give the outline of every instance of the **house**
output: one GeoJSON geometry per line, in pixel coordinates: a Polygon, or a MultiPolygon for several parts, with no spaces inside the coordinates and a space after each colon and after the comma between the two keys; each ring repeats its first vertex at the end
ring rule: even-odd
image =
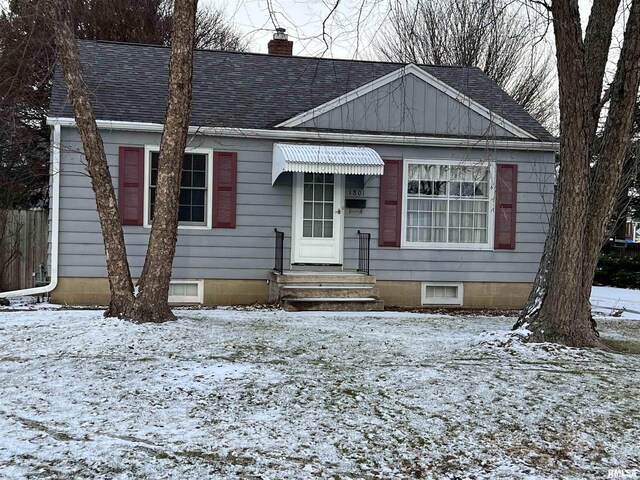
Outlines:
{"type": "MultiPolygon", "coordinates": [[[[195,51],[194,61],[193,102],[188,150],[185,154],[178,243],[174,263],[170,301],[212,304],[243,304],[285,297],[288,308],[381,308],[381,304],[405,306],[454,305],[469,307],[521,307],[526,300],[541,257],[551,209],[556,140],[478,68],[434,66],[291,56],[291,43],[280,30],[269,44],[270,54],[195,51]]],[[[82,63],[118,196],[128,255],[134,277],[141,272],[153,215],[157,155],[165,110],[169,49],[165,47],[104,42],[78,41],[82,63]]],[[[53,152],[52,276],[56,278],[51,300],[71,304],[104,304],[109,297],[103,243],[81,144],[60,72],[54,80],[49,122],[52,128],[53,152]]]]}
{"type": "Polygon", "coordinates": [[[640,222],[633,218],[634,217],[629,216],[626,220],[625,225],[625,238],[626,242],[631,243],[640,243],[640,222]]]}

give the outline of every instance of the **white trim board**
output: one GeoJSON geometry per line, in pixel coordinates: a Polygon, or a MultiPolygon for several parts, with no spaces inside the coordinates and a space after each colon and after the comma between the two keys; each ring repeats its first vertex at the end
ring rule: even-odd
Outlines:
{"type": "MultiPolygon", "coordinates": [[[[206,175],[207,177],[206,204],[205,217],[206,223],[201,225],[178,224],[178,229],[206,230],[210,230],[212,226],[213,192],[213,150],[206,148],[192,148],[186,147],[185,154],[192,153],[199,154],[203,154],[207,156],[206,165],[207,170],[206,175]]],[[[143,223],[143,228],[151,228],[150,213],[150,197],[149,192],[150,188],[151,152],[159,152],[159,145],[145,145],[144,156],[144,168],[143,223]]]]}
{"type": "Polygon", "coordinates": [[[421,80],[493,123],[520,138],[536,139],[533,135],[480,104],[427,72],[415,64],[409,64],[358,88],[305,112],[299,114],[275,126],[277,127],[295,127],[316,117],[345,104],[405,76],[412,74],[421,80]]]}
{"type": "MultiPolygon", "coordinates": [[[[256,129],[225,127],[205,127],[189,126],[189,134],[209,136],[274,140],[279,141],[287,140],[302,141],[325,141],[338,143],[416,146],[445,147],[457,147],[469,149],[535,151],[559,152],[559,142],[546,142],[526,140],[512,140],[478,139],[458,137],[437,137],[406,135],[389,135],[308,131],[256,129]]],[[[119,121],[97,120],[97,127],[104,130],[161,133],[165,125],[154,123],[119,121]]],[[[75,119],[66,117],[47,117],[47,125],[66,127],[76,127],[75,119]]]]}

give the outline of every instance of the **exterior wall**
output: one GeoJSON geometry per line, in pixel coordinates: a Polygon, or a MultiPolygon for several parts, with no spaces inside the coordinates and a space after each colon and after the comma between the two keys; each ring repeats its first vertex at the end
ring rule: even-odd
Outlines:
{"type": "MultiPolygon", "coordinates": [[[[463,304],[464,308],[493,308],[516,309],[523,307],[528,297],[532,284],[526,283],[463,282],[464,295],[463,304]]],[[[269,285],[263,280],[205,280],[204,285],[204,305],[246,305],[267,302],[269,285]]],[[[106,278],[66,278],[61,279],[51,298],[52,303],[75,305],[109,305],[109,286],[106,278]]],[[[409,281],[377,281],[380,299],[384,301],[386,306],[409,307],[421,307],[421,282],[409,281]]],[[[449,304],[446,308],[459,308],[449,304]]],[[[438,305],[428,305],[433,308],[438,305]]]]}
{"type": "Polygon", "coordinates": [[[396,132],[422,134],[464,136],[494,136],[515,137],[512,133],[508,132],[472,110],[461,102],[452,98],[413,75],[407,75],[402,78],[394,81],[345,104],[305,122],[300,126],[329,129],[387,132],[396,132]]]}
{"type": "MultiPolygon", "coordinates": [[[[285,231],[287,252],[290,241],[291,217],[291,181],[284,178],[274,186],[271,185],[271,161],[272,143],[259,141],[243,142],[241,146],[237,140],[198,137],[191,147],[238,151],[237,222],[237,228],[202,230],[180,228],[173,272],[173,278],[266,279],[268,270],[273,268],[274,240],[274,228],[285,231]]],[[[103,243],[89,178],[86,173],[80,140],[75,130],[65,128],[62,132],[63,140],[60,217],[60,277],[106,277],[103,243]]],[[[122,145],[132,146],[159,145],[161,135],[113,131],[102,133],[114,185],[118,186],[118,148],[122,145]]],[[[140,274],[144,261],[150,229],[139,226],[125,226],[124,231],[130,265],[134,278],[140,274]]]]}
{"type": "MultiPolygon", "coordinates": [[[[516,250],[431,250],[378,247],[379,177],[365,177],[366,209],[345,211],[344,269],[355,270],[357,265],[357,230],[372,233],[371,272],[380,281],[432,281],[455,282],[528,283],[533,281],[543,247],[551,207],[554,167],[553,153],[474,149],[470,140],[470,148],[441,148],[386,146],[372,146],[385,158],[491,161],[519,164],[516,250]]],[[[289,253],[291,244],[292,176],[284,173],[272,187],[271,182],[271,162],[273,142],[253,139],[196,137],[190,146],[238,152],[237,229],[180,229],[172,277],[182,279],[253,280],[265,283],[265,299],[267,272],[273,268],[274,244],[274,227],[285,232],[285,268],[289,268],[289,253]]],[[[85,168],[79,136],[74,129],[62,128],[62,135],[59,272],[61,279],[53,298],[65,299],[57,291],[64,291],[65,279],[104,278],[106,274],[103,245],[93,195],[85,168]]],[[[118,185],[118,146],[132,146],[159,145],[160,134],[105,131],[103,137],[114,183],[118,185]]],[[[125,236],[133,276],[139,276],[144,260],[149,229],[139,226],[124,226],[125,236]]]]}
{"type": "MultiPolygon", "coordinates": [[[[204,305],[232,305],[262,303],[267,302],[267,282],[263,280],[205,280],[204,285],[204,305]]],[[[80,305],[108,305],[110,299],[108,280],[104,278],[91,278],[65,277],[60,280],[58,285],[51,295],[52,302],[61,304],[80,305]]]]}
{"type": "MultiPolygon", "coordinates": [[[[532,283],[462,282],[464,294],[462,307],[467,308],[485,308],[520,309],[525,305],[532,287],[532,283]]],[[[379,290],[380,298],[384,300],[386,306],[412,307],[421,306],[421,282],[405,281],[378,281],[377,286],[379,290]]],[[[447,308],[459,308],[460,306],[448,305],[447,308]]],[[[429,307],[437,307],[437,305],[429,305],[429,307]]]]}
{"type": "Polygon", "coordinates": [[[552,202],[554,166],[553,153],[539,152],[490,151],[478,149],[461,149],[381,146],[376,148],[383,158],[456,160],[463,159],[474,161],[487,160],[504,163],[518,164],[518,182],[516,236],[516,248],[512,250],[486,250],[408,249],[393,247],[378,247],[379,177],[370,177],[366,183],[365,193],[368,207],[360,213],[347,212],[345,220],[345,264],[352,266],[357,262],[356,235],[358,229],[372,234],[371,272],[378,280],[405,280],[445,282],[532,282],[535,277],[545,241],[552,202]]]}

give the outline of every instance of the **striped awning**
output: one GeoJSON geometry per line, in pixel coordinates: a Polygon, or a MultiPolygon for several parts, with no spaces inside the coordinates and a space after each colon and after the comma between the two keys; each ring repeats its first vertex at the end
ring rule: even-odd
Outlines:
{"type": "Polygon", "coordinates": [[[361,175],[383,175],[384,163],[379,154],[371,148],[360,147],[289,144],[276,143],[273,150],[272,185],[283,172],[323,173],[361,175]]]}

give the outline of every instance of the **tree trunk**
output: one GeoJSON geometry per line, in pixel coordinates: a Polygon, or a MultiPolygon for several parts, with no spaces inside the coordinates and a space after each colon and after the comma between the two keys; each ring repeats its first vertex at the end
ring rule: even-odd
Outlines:
{"type": "Polygon", "coordinates": [[[601,143],[594,140],[603,102],[601,98],[602,80],[593,80],[594,73],[604,73],[616,9],[608,0],[595,1],[583,44],[578,6],[576,1],[555,1],[552,8],[557,50],[560,94],[561,128],[560,166],[550,227],[538,273],[527,304],[515,327],[525,327],[532,332],[530,341],[547,341],[582,347],[601,346],[591,313],[589,297],[599,254],[606,232],[630,134],[633,110],[640,78],[640,0],[633,0],[617,71],[610,92],[609,109],[601,143]],[[591,161],[597,162],[591,169],[591,161]]]}
{"type": "Polygon", "coordinates": [[[101,136],[98,130],[87,90],[82,78],[82,74],[74,36],[69,19],[69,11],[67,2],[54,2],[51,9],[54,14],[56,50],[63,70],[68,92],[73,108],[76,122],[81,138],[93,189],[104,242],[106,261],[111,297],[105,316],[129,317],[134,303],[133,287],[127,258],[123,232],[121,227],[116,198],[101,136]]]}
{"type": "Polygon", "coordinates": [[[173,260],[176,249],[179,199],[183,158],[186,146],[191,107],[194,36],[195,27],[196,0],[175,0],[171,54],[169,73],[169,88],[165,124],[160,145],[155,208],[145,262],[139,282],[139,293],[136,299],[132,319],[139,322],[161,322],[176,319],[168,304],[168,296],[173,260]]]}
{"type": "Polygon", "coordinates": [[[608,238],[613,237],[617,239],[626,239],[626,221],[629,214],[632,203],[632,198],[629,194],[629,190],[634,187],[638,177],[639,169],[636,150],[638,145],[632,142],[627,151],[625,160],[622,169],[622,173],[615,198],[611,221],[608,231],[608,238]]]}

